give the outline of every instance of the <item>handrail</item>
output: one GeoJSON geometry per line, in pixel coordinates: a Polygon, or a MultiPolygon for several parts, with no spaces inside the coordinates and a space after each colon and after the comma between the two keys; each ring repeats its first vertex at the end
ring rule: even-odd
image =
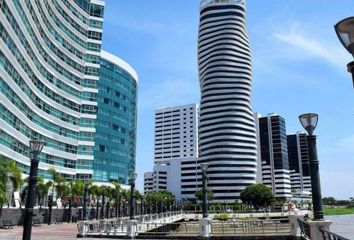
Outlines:
{"type": "Polygon", "coordinates": [[[298,220],[299,225],[300,229],[300,233],[303,238],[307,239],[311,240],[311,234],[310,227],[306,222],[299,219],[298,220]]]}
{"type": "Polygon", "coordinates": [[[351,239],[345,238],[328,230],[321,228],[320,230],[324,239],[325,240],[349,240],[351,239]]]}

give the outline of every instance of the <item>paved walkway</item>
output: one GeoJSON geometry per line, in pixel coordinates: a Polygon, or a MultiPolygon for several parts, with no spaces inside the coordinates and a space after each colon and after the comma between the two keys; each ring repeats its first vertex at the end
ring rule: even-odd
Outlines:
{"type": "MultiPolygon", "coordinates": [[[[32,240],[59,240],[76,239],[77,232],[78,232],[76,223],[68,224],[67,222],[62,224],[53,224],[51,225],[43,224],[37,227],[32,227],[32,240]]],[[[12,229],[0,229],[0,240],[22,240],[23,226],[16,226],[12,229]]]]}

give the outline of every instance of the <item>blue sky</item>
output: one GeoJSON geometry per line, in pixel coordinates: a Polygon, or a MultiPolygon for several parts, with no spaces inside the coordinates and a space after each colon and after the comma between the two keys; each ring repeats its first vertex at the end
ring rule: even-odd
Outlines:
{"type": "MultiPolygon", "coordinates": [[[[340,44],[334,31],[333,25],[342,19],[353,15],[354,7],[351,0],[334,1],[330,0],[275,0],[271,1],[257,0],[247,0],[247,26],[252,49],[253,63],[253,109],[263,115],[274,111],[286,119],[287,131],[290,133],[303,130],[297,118],[300,113],[315,112],[320,115],[318,126],[315,132],[318,136],[318,152],[320,163],[322,190],[323,196],[333,196],[342,200],[354,196],[354,93],[350,74],[346,72],[346,65],[352,58],[340,44]]],[[[103,48],[127,61],[135,68],[139,75],[138,106],[138,131],[137,154],[138,189],[143,190],[143,172],[152,170],[153,165],[154,119],[154,112],[156,108],[199,102],[200,98],[197,65],[197,36],[199,16],[199,0],[128,0],[106,0],[103,48]]]]}

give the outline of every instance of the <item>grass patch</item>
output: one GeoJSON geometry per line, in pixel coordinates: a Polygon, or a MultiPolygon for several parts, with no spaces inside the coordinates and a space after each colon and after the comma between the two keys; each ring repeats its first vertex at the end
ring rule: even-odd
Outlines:
{"type": "Polygon", "coordinates": [[[324,208],[325,215],[339,215],[354,214],[354,208],[324,208]]]}

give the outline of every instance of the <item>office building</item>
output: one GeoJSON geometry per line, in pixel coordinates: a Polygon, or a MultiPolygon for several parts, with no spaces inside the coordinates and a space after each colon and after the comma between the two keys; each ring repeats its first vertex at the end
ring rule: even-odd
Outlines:
{"type": "Polygon", "coordinates": [[[309,170],[309,162],[308,147],[306,137],[306,133],[302,132],[298,132],[296,133],[287,135],[288,156],[290,173],[291,185],[292,194],[294,198],[300,198],[302,199],[311,197],[311,182],[309,170]]]}
{"type": "Polygon", "coordinates": [[[190,104],[181,106],[163,108],[156,110],[155,115],[155,162],[172,159],[176,159],[190,157],[194,158],[198,156],[198,128],[197,130],[198,122],[198,114],[199,108],[197,104],[190,104]]]}
{"type": "Polygon", "coordinates": [[[93,180],[99,182],[117,182],[123,184],[128,184],[130,173],[135,171],[136,147],[137,102],[137,89],[138,77],[136,71],[127,63],[121,59],[107,52],[101,51],[101,58],[100,79],[98,85],[98,108],[96,124],[93,170],[93,180]]]}
{"type": "Polygon", "coordinates": [[[259,126],[258,133],[258,140],[260,144],[259,154],[261,161],[261,166],[258,170],[262,172],[262,183],[271,188],[273,193],[276,198],[284,198],[289,199],[292,197],[291,192],[291,187],[289,166],[286,131],[285,119],[279,115],[272,113],[274,114],[269,114],[265,117],[260,117],[257,125],[259,126]]]}
{"type": "Polygon", "coordinates": [[[199,75],[201,91],[199,130],[199,160],[208,164],[209,187],[213,192],[216,201],[233,203],[243,189],[252,184],[256,183],[257,147],[254,117],[251,102],[252,71],[250,47],[246,29],[246,8],[244,0],[202,0],[200,8],[200,16],[198,50],[199,75]]]}

